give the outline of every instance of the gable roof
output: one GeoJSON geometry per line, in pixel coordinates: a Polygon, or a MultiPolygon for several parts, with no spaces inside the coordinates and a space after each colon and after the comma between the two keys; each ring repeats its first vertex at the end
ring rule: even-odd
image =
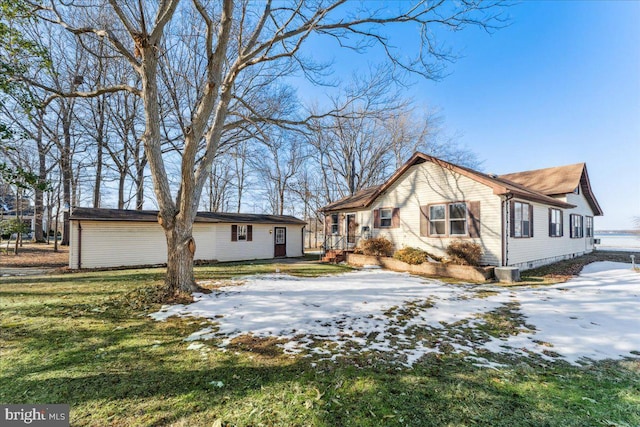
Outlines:
{"type": "MultiPolygon", "coordinates": [[[[85,208],[79,207],[73,209],[70,219],[75,220],[112,221],[156,222],[157,222],[158,210],[129,210],[94,208],[85,208]]],[[[292,216],[278,215],[252,214],[209,212],[198,212],[195,221],[197,223],[241,223],[264,224],[306,224],[306,222],[292,216]]]]}
{"type": "Polygon", "coordinates": [[[354,195],[345,197],[334,202],[322,208],[322,210],[330,210],[351,209],[365,207],[370,203],[370,199],[377,191],[381,186],[379,185],[377,186],[368,187],[357,192],[354,195]]]}
{"type": "Polygon", "coordinates": [[[495,195],[510,195],[527,200],[563,208],[573,208],[577,206],[562,201],[523,185],[505,178],[486,174],[466,167],[453,164],[423,153],[417,152],[403,165],[382,185],[365,189],[349,197],[344,198],[326,206],[320,210],[324,211],[363,208],[370,206],[375,199],[395,183],[408,169],[417,164],[429,161],[444,168],[460,174],[485,185],[493,189],[495,195]]]}
{"type": "Polygon", "coordinates": [[[591,188],[585,163],[578,163],[571,165],[547,168],[501,175],[500,178],[506,179],[526,186],[538,192],[551,196],[572,193],[576,188],[580,187],[595,216],[601,216],[603,212],[596,199],[591,188]]]}
{"type": "Polygon", "coordinates": [[[563,166],[540,169],[520,172],[500,175],[500,177],[526,186],[536,191],[549,195],[555,195],[571,193],[579,186],[581,177],[585,164],[579,162],[578,164],[563,166]]]}

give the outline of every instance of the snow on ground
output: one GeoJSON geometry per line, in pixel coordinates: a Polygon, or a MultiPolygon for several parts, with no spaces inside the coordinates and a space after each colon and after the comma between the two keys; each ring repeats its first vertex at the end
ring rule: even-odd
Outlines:
{"type": "Polygon", "coordinates": [[[287,353],[308,352],[331,358],[367,351],[409,365],[428,353],[450,351],[463,352],[480,364],[492,365],[485,357],[487,353],[536,354],[551,361],[554,355],[574,364],[587,358],[593,360],[637,356],[640,345],[640,274],[631,270],[630,264],[604,262],[588,265],[579,277],[567,283],[546,287],[503,288],[495,286],[448,285],[438,281],[379,269],[365,269],[340,275],[309,279],[277,274],[242,277],[243,285],[226,287],[208,295],[196,294],[194,304],[167,306],[150,316],[159,321],[172,316],[193,316],[209,319],[213,325],[195,333],[185,340],[220,339],[223,347],[236,337],[247,334],[284,340],[282,346],[287,353]],[[526,316],[516,335],[498,338],[490,336],[481,328],[486,314],[506,308],[526,316]]]}

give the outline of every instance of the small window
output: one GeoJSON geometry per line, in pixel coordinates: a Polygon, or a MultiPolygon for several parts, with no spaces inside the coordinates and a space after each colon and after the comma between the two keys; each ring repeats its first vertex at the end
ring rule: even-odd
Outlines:
{"type": "Polygon", "coordinates": [[[593,237],[593,217],[589,216],[585,216],[585,237],[593,237]]]}
{"type": "Polygon", "coordinates": [[[558,209],[551,208],[549,212],[549,237],[563,237],[563,231],[562,210],[558,209]]]}
{"type": "Polygon", "coordinates": [[[432,235],[446,235],[446,205],[442,204],[443,205],[433,205],[429,207],[429,215],[430,229],[429,233],[432,235]]]}
{"type": "Polygon", "coordinates": [[[583,218],[581,215],[573,214],[570,215],[571,229],[571,238],[584,238],[583,218]]]}
{"type": "Polygon", "coordinates": [[[530,215],[531,205],[527,203],[518,202],[514,202],[513,205],[514,211],[513,216],[514,220],[513,229],[514,231],[513,236],[517,238],[524,238],[531,237],[531,220],[530,215]]]}
{"type": "Polygon", "coordinates": [[[384,208],[380,209],[380,226],[383,227],[391,227],[392,223],[392,209],[388,208],[384,208]]]}
{"type": "Polygon", "coordinates": [[[279,228],[279,227],[275,229],[275,244],[285,244],[286,240],[286,232],[285,228],[279,228]]]}
{"type": "Polygon", "coordinates": [[[339,222],[338,224],[339,219],[338,214],[332,214],[331,217],[331,234],[338,234],[339,230],[339,222]]]}
{"type": "Polygon", "coordinates": [[[237,229],[237,237],[238,241],[246,241],[247,239],[247,226],[245,225],[239,225],[237,229]]]}
{"type": "Polygon", "coordinates": [[[240,241],[252,241],[252,225],[239,225],[233,224],[235,225],[231,225],[231,241],[235,242],[240,241]]]}
{"type": "Polygon", "coordinates": [[[449,205],[449,211],[450,233],[452,235],[467,235],[467,207],[466,203],[453,203],[449,205]]]}

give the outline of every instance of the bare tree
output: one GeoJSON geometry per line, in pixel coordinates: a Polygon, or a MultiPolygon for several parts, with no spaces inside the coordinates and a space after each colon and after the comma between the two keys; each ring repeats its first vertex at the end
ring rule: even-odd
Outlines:
{"type": "MultiPolygon", "coordinates": [[[[291,190],[294,181],[308,155],[305,149],[305,145],[300,138],[290,132],[282,132],[275,130],[268,133],[271,136],[262,142],[263,148],[253,163],[261,178],[261,182],[267,190],[266,195],[273,214],[283,215],[285,211],[285,202],[292,199],[286,197],[291,190]]],[[[290,213],[293,206],[289,205],[290,213]]]]}
{"type": "MultiPolygon", "coordinates": [[[[300,73],[315,81],[323,70],[304,55],[303,47],[312,35],[336,40],[340,45],[360,50],[373,46],[379,48],[396,68],[415,72],[428,78],[435,77],[448,53],[438,49],[439,44],[433,40],[433,27],[440,26],[456,30],[468,25],[477,25],[488,29],[495,20],[494,5],[467,1],[454,3],[442,2],[399,3],[381,9],[377,3],[346,4],[344,0],[330,1],[255,2],[227,0],[217,2],[166,0],[155,2],[122,3],[115,0],[108,0],[108,12],[119,20],[117,25],[105,24],[82,14],[79,8],[51,0],[47,7],[39,10],[41,19],[58,24],[80,38],[97,37],[106,39],[115,53],[125,58],[140,77],[141,85],[119,84],[83,92],[73,88],[47,87],[59,97],[97,96],[105,93],[126,90],[141,97],[144,105],[145,123],[144,144],[159,209],[159,220],[165,232],[168,249],[168,262],[166,280],[168,294],[197,289],[193,274],[193,258],[195,250],[192,228],[203,187],[225,132],[266,122],[290,127],[305,121],[284,117],[275,108],[265,110],[241,97],[252,86],[257,88],[271,80],[272,75],[300,73]],[[177,150],[180,175],[173,185],[167,173],[167,159],[162,144],[167,139],[162,130],[161,64],[171,62],[172,53],[187,49],[197,53],[201,71],[193,86],[193,105],[180,113],[182,123],[177,150]],[[391,24],[415,25],[423,48],[413,59],[389,44],[382,30],[391,24]],[[185,38],[167,30],[179,19],[181,12],[198,19],[191,24],[200,31],[192,37],[185,38]]],[[[102,2],[96,1],[82,7],[106,7],[102,2]]]]}

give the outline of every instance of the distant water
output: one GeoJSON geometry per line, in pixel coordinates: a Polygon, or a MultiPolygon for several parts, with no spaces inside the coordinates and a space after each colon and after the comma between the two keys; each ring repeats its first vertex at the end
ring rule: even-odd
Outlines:
{"type": "Polygon", "coordinates": [[[613,234],[596,232],[593,236],[597,239],[600,239],[601,243],[599,245],[595,245],[596,249],[603,250],[616,250],[623,251],[640,252],[640,235],[628,233],[617,233],[613,234]]]}

